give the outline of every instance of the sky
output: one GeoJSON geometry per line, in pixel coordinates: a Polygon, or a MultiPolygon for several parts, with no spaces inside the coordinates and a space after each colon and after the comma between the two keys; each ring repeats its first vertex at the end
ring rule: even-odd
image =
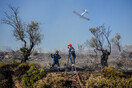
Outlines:
{"type": "MultiPolygon", "coordinates": [[[[36,48],[42,49],[43,52],[48,52],[53,51],[56,49],[65,51],[67,50],[67,46],[70,42],[74,47],[76,50],[78,44],[82,44],[87,40],[89,40],[92,36],[89,30],[89,28],[94,27],[101,26],[103,23],[107,29],[110,25],[110,27],[112,31],[110,37],[110,38],[114,36],[115,36],[116,33],[119,33],[122,37],[121,41],[122,45],[132,45],[132,0],[1,0],[0,5],[0,19],[4,18],[4,12],[10,12],[10,10],[8,6],[10,5],[14,7],[19,7],[19,15],[24,22],[28,24],[32,21],[36,21],[39,22],[40,26],[41,33],[45,36],[44,37],[40,45],[36,46],[36,48]],[[81,14],[83,9],[87,9],[88,13],[84,15],[85,17],[90,18],[90,21],[80,18],[71,11],[75,11],[81,14]]],[[[13,28],[10,26],[6,24],[1,24],[0,22],[0,47],[5,47],[7,46],[12,48],[13,49],[19,49],[24,44],[20,41],[16,41],[16,40],[13,35],[13,31],[12,33],[13,28]]]]}

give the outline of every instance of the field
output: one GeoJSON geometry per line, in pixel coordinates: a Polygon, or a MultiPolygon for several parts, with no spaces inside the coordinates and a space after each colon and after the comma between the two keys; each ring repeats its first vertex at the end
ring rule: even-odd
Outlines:
{"type": "Polygon", "coordinates": [[[132,87],[131,83],[132,81],[132,60],[129,58],[119,59],[118,56],[112,55],[109,57],[108,61],[109,67],[103,68],[101,67],[100,62],[100,56],[96,57],[94,55],[78,54],[77,53],[76,63],[75,67],[76,65],[77,72],[74,71],[73,73],[71,70],[71,65],[69,61],[68,69],[66,71],[66,68],[68,56],[67,54],[61,54],[60,64],[61,68],[61,72],[59,72],[58,73],[56,65],[54,68],[50,69],[51,63],[52,65],[52,60],[49,53],[40,53],[42,54],[33,55],[32,54],[27,62],[28,63],[19,64],[20,60],[6,59],[2,59],[1,63],[0,64],[0,71],[1,83],[0,81],[1,86],[0,87],[3,88],[8,88],[9,86],[12,88],[38,88],[82,88],[80,87],[86,88],[84,87],[91,88],[101,88],[99,87],[106,88],[110,88],[108,87],[116,88],[114,87],[121,88],[128,88],[132,87]],[[29,84],[26,83],[29,82],[29,84]],[[11,73],[9,74],[6,73],[11,73]],[[79,76],[79,80],[78,78],[79,76]]]}

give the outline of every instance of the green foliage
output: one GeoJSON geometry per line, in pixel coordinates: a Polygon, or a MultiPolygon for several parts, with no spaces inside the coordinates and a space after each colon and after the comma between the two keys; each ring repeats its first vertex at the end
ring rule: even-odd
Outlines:
{"type": "Polygon", "coordinates": [[[132,77],[130,78],[124,78],[123,75],[124,75],[122,71],[113,67],[104,67],[101,71],[101,73],[104,75],[95,77],[94,78],[92,74],[86,82],[86,88],[132,88],[132,77]]]}
{"type": "Polygon", "coordinates": [[[33,88],[33,84],[37,81],[43,78],[45,74],[45,72],[43,68],[38,65],[40,64],[36,63],[21,63],[21,64],[18,62],[7,62],[9,63],[0,62],[0,69],[2,73],[5,78],[0,81],[0,88],[9,88],[12,84],[12,79],[11,75],[13,75],[17,77],[20,77],[16,79],[21,80],[21,82],[23,86],[23,88],[33,88]],[[16,68],[15,69],[15,71],[14,68],[15,67],[18,67],[16,68]],[[12,72],[14,70],[14,72],[13,74],[12,72]]]}
{"type": "MultiPolygon", "coordinates": [[[[35,82],[40,79],[44,77],[45,73],[44,69],[40,67],[37,63],[32,63],[27,65],[30,67],[28,71],[27,70],[26,75],[25,73],[22,77],[22,83],[24,87],[28,88],[32,88],[35,82]]],[[[23,66],[26,66],[26,64],[24,65],[23,63],[23,66]]]]}
{"type": "Polygon", "coordinates": [[[47,76],[44,80],[40,80],[38,81],[34,84],[34,88],[63,88],[63,86],[65,83],[64,77],[60,77],[60,76],[53,77],[47,76]]]}
{"type": "Polygon", "coordinates": [[[123,78],[109,79],[99,76],[97,77],[93,78],[95,77],[90,77],[86,82],[86,88],[132,88],[132,78],[127,79],[123,78]]]}
{"type": "Polygon", "coordinates": [[[64,83],[64,78],[62,77],[46,77],[44,81],[45,81],[45,84],[49,87],[58,88],[62,88],[62,87],[64,83]]]}
{"type": "Polygon", "coordinates": [[[109,67],[111,66],[107,67],[104,67],[101,71],[104,76],[105,77],[109,79],[110,77],[110,79],[114,79],[118,77],[122,77],[123,76],[123,72],[119,69],[117,69],[113,67],[109,67]]]}
{"type": "MultiPolygon", "coordinates": [[[[10,62],[6,63],[0,62],[0,69],[2,73],[3,79],[1,78],[0,84],[0,88],[9,88],[14,85],[12,79],[12,75],[16,76],[14,77],[20,77],[16,80],[20,80],[23,88],[66,88],[67,82],[69,80],[65,80],[64,75],[55,73],[51,73],[44,77],[45,73],[44,69],[37,63],[21,63],[21,64],[18,62],[10,62]],[[12,69],[15,66],[17,66],[17,69],[16,67],[14,73],[11,72],[15,69],[12,69]],[[20,74],[16,75],[14,75],[18,72],[20,74]],[[4,78],[7,77],[9,78],[4,78]]],[[[96,72],[93,74],[92,72],[91,76],[89,73],[87,77],[86,74],[81,74],[80,78],[83,83],[86,83],[86,88],[132,88],[132,77],[130,76],[126,78],[125,77],[122,71],[113,67],[105,67],[100,71],[102,72],[96,72]]]]}
{"type": "Polygon", "coordinates": [[[17,69],[25,68],[29,68],[29,64],[27,63],[22,63],[18,65],[17,69]]]}
{"type": "Polygon", "coordinates": [[[29,63],[22,63],[18,65],[16,70],[15,71],[14,75],[16,76],[20,76],[19,77],[20,80],[21,78],[23,74],[24,76],[25,72],[26,74],[29,69],[30,68],[29,63]]]}
{"type": "Polygon", "coordinates": [[[20,48],[20,50],[23,54],[24,57],[28,57],[30,54],[30,52],[28,48],[24,47],[20,48]]]}
{"type": "Polygon", "coordinates": [[[27,62],[25,61],[29,58],[27,57],[30,56],[31,52],[35,45],[39,45],[37,44],[41,43],[42,37],[41,33],[39,29],[39,25],[38,22],[36,22],[32,21],[30,24],[26,25],[25,24],[21,19],[18,14],[19,10],[18,12],[18,8],[15,8],[11,6],[9,7],[11,11],[9,14],[6,12],[5,11],[5,16],[2,20],[2,23],[10,25],[12,28],[13,26],[13,34],[16,39],[19,40],[24,43],[24,47],[20,48],[20,52],[21,51],[23,55],[22,56],[22,61],[20,62],[27,62]],[[31,44],[29,45],[26,44],[31,44]]]}
{"type": "Polygon", "coordinates": [[[11,66],[12,67],[17,67],[20,63],[21,62],[17,62],[13,60],[13,61],[7,63],[7,65],[11,66]]]}
{"type": "Polygon", "coordinates": [[[27,32],[30,37],[30,39],[29,37],[31,44],[33,42],[34,45],[37,45],[41,42],[42,36],[40,33],[39,26],[38,22],[31,21],[31,22],[32,23],[28,24],[28,28],[26,32],[27,32]]]}
{"type": "Polygon", "coordinates": [[[4,66],[6,64],[4,62],[0,62],[0,68],[4,66]]]}
{"type": "Polygon", "coordinates": [[[3,67],[8,67],[6,66],[11,67],[15,67],[19,65],[21,63],[14,61],[10,61],[12,62],[3,63],[5,62],[0,62],[0,68],[3,67]]]}
{"type": "Polygon", "coordinates": [[[100,76],[93,78],[93,76],[90,76],[86,83],[86,88],[110,88],[108,87],[107,86],[106,79],[101,77],[102,76],[100,76]]]}
{"type": "Polygon", "coordinates": [[[115,80],[111,79],[109,79],[108,78],[107,83],[109,87],[110,88],[110,87],[115,88],[132,88],[132,79],[130,77],[129,79],[123,78],[116,78],[115,80]]]}
{"type": "Polygon", "coordinates": [[[34,84],[33,88],[48,88],[48,87],[43,80],[39,80],[35,83],[34,84]]]}

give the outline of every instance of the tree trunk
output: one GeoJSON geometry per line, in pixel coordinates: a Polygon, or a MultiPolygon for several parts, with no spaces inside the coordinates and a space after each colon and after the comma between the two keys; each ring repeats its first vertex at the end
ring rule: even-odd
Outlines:
{"type": "Polygon", "coordinates": [[[22,58],[21,63],[26,63],[26,60],[27,62],[29,55],[30,57],[31,51],[32,50],[27,49],[25,50],[23,50],[25,51],[21,53],[23,53],[23,57],[22,58]]]}
{"type": "Polygon", "coordinates": [[[26,60],[28,60],[28,57],[24,57],[23,59],[22,57],[21,63],[26,63],[26,60]]]}
{"type": "Polygon", "coordinates": [[[102,67],[108,66],[108,65],[107,61],[110,54],[110,52],[106,50],[103,50],[102,52],[101,59],[101,63],[102,67]]]}

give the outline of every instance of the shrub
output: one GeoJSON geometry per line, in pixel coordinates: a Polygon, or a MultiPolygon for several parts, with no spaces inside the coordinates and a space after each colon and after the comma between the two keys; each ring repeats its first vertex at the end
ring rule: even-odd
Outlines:
{"type": "Polygon", "coordinates": [[[0,62],[0,68],[4,66],[6,64],[4,62],[0,62]]]}
{"type": "Polygon", "coordinates": [[[106,79],[101,77],[101,76],[96,77],[94,78],[91,76],[90,76],[86,83],[86,88],[108,88],[106,81],[106,79]]]}
{"type": "Polygon", "coordinates": [[[16,71],[15,69],[14,75],[19,77],[20,80],[21,78],[21,76],[25,74],[29,69],[30,68],[28,63],[22,63],[18,65],[16,71]]]}
{"type": "Polygon", "coordinates": [[[132,77],[128,79],[128,88],[132,88],[132,77]]]}
{"type": "Polygon", "coordinates": [[[17,69],[25,68],[29,68],[29,64],[27,63],[22,63],[18,65],[17,69]]]}
{"type": "Polygon", "coordinates": [[[109,79],[110,77],[110,79],[114,79],[118,77],[122,77],[123,76],[123,72],[119,69],[117,69],[113,67],[104,67],[101,71],[101,72],[104,76],[105,77],[109,79]]]}
{"type": "Polygon", "coordinates": [[[132,88],[132,79],[130,77],[129,79],[123,78],[116,78],[118,79],[113,80],[115,79],[109,79],[108,78],[107,83],[109,87],[110,88],[132,88]]]}
{"type": "Polygon", "coordinates": [[[12,75],[13,73],[10,67],[11,67],[9,64],[1,62],[0,65],[0,88],[10,88],[12,85],[13,84],[12,79],[12,75]]]}
{"type": "Polygon", "coordinates": [[[1,81],[0,82],[0,88],[7,88],[11,85],[8,84],[8,79],[6,79],[1,81]]]}
{"type": "Polygon", "coordinates": [[[49,88],[45,83],[43,80],[39,80],[35,83],[34,84],[33,88],[49,88]]]}
{"type": "Polygon", "coordinates": [[[19,65],[21,63],[14,61],[10,61],[12,62],[3,63],[5,62],[0,62],[0,68],[5,67],[15,67],[19,65]]]}
{"type": "Polygon", "coordinates": [[[110,79],[99,76],[94,78],[95,77],[91,76],[90,77],[86,82],[86,88],[132,88],[132,78],[127,79],[125,78],[119,78],[119,77],[115,79],[110,79]]]}
{"type": "Polygon", "coordinates": [[[65,82],[63,77],[46,77],[44,81],[47,87],[58,88],[62,88],[64,83],[65,82]]]}
{"type": "Polygon", "coordinates": [[[52,77],[54,76],[48,76],[43,79],[45,80],[40,80],[38,81],[34,84],[34,88],[63,88],[63,84],[64,85],[66,81],[65,82],[64,77],[56,76],[52,77]]]}
{"type": "Polygon", "coordinates": [[[29,69],[22,77],[22,83],[24,87],[28,88],[32,88],[35,82],[40,79],[43,78],[44,74],[45,75],[44,69],[39,66],[39,65],[35,63],[30,63],[32,64],[28,64],[29,68],[29,69]]]}
{"type": "Polygon", "coordinates": [[[17,67],[20,63],[21,62],[12,61],[10,62],[8,62],[7,65],[9,65],[11,67],[17,67]]]}

